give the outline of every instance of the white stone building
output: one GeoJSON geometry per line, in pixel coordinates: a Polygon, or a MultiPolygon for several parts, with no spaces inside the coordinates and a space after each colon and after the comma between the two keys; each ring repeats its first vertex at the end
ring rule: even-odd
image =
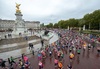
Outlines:
{"type": "Polygon", "coordinates": [[[30,29],[36,29],[40,28],[40,22],[38,21],[25,21],[25,27],[28,29],[32,28],[30,29]]]}
{"type": "MultiPolygon", "coordinates": [[[[12,29],[13,30],[15,26],[15,20],[6,20],[0,19],[0,30],[5,30],[12,29]]],[[[38,21],[24,21],[25,25],[26,28],[28,29],[32,28],[30,29],[38,29],[40,26],[40,22],[38,21]]]]}
{"type": "Polygon", "coordinates": [[[13,29],[14,25],[15,25],[15,21],[13,20],[4,20],[0,19],[0,30],[4,30],[13,29]]]}

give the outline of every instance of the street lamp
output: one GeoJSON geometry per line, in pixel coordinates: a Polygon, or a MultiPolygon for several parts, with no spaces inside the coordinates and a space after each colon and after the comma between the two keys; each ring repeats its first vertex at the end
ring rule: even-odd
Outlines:
{"type": "Polygon", "coordinates": [[[99,23],[99,33],[100,31],[100,21],[99,23]]]}
{"type": "Polygon", "coordinates": [[[89,31],[90,29],[91,23],[89,23],[89,31]]]}

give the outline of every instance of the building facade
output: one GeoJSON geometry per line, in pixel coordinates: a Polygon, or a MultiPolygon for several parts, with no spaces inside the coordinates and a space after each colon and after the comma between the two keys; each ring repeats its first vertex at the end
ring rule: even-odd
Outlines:
{"type": "MultiPolygon", "coordinates": [[[[15,20],[6,20],[0,19],[0,30],[5,30],[12,29],[13,30],[15,26],[15,20]]],[[[38,21],[24,21],[25,25],[25,27],[27,30],[31,28],[32,29],[39,29],[40,27],[40,22],[38,21]]]]}
{"type": "Polygon", "coordinates": [[[29,28],[34,29],[39,29],[40,27],[40,22],[38,21],[25,21],[25,26],[27,29],[31,29],[29,28]]]}

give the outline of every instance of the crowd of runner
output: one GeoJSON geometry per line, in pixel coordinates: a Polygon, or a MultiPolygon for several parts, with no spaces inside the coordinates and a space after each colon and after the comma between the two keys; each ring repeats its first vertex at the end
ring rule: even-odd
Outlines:
{"type": "MultiPolygon", "coordinates": [[[[50,58],[50,60],[53,58],[55,69],[73,69],[73,61],[76,59],[77,59],[79,63],[80,61],[80,56],[81,52],[83,54],[86,52],[88,52],[88,57],[89,55],[90,50],[94,49],[95,47],[95,45],[94,40],[92,40],[89,42],[85,42],[84,39],[87,39],[79,35],[79,33],[73,31],[63,30],[56,30],[53,32],[57,33],[57,34],[59,38],[57,41],[51,44],[49,44],[46,46],[44,48],[42,43],[42,47],[39,51],[38,49],[37,56],[39,69],[44,69],[45,64],[45,60],[48,58],[50,58]],[[67,68],[64,68],[64,66],[63,62],[66,60],[64,58],[65,56],[66,53],[69,57],[69,60],[66,61],[68,61],[67,68]],[[77,58],[75,58],[76,56],[77,58]],[[90,43],[91,42],[93,43],[90,43]]],[[[11,69],[16,69],[13,67],[19,66],[20,69],[29,69],[31,68],[28,56],[24,54],[22,54],[22,57],[17,60],[19,61],[15,62],[12,56],[9,58],[8,59],[9,64],[10,68],[11,69]]],[[[2,59],[0,59],[0,65],[3,69],[4,68],[6,67],[5,62],[7,62],[2,59]]],[[[97,50],[100,55],[100,49],[97,49],[97,50]]],[[[34,47],[32,51],[33,53],[34,56],[34,47]]]]}

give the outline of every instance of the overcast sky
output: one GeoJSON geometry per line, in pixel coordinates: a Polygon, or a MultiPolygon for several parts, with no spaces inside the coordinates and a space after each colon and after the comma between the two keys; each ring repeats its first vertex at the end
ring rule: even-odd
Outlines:
{"type": "Polygon", "coordinates": [[[54,23],[58,22],[60,20],[65,20],[71,18],[82,18],[85,14],[93,12],[95,10],[96,10],[100,9],[100,0],[0,0],[0,18],[3,19],[11,20],[11,19],[15,20],[15,12],[16,6],[15,8],[16,4],[14,3],[18,3],[21,4],[20,8],[23,15],[23,19],[26,21],[41,21],[39,22],[44,23],[46,24],[51,22],[54,23]]]}

